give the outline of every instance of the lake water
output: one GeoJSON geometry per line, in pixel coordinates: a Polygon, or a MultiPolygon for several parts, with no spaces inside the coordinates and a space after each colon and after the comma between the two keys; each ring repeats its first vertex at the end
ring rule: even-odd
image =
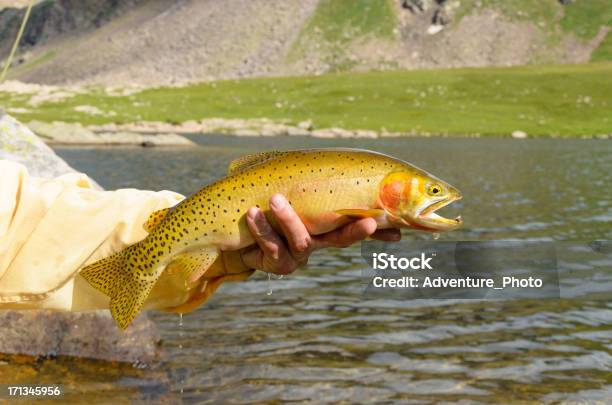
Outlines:
{"type": "MultiPolygon", "coordinates": [[[[531,300],[479,301],[363,299],[360,275],[364,265],[358,246],[342,250],[328,250],[315,253],[308,267],[284,278],[271,280],[273,295],[268,295],[268,278],[259,273],[245,283],[225,284],[209,303],[185,317],[180,329],[178,315],[151,313],[163,335],[163,352],[160,364],[146,369],[64,358],[11,364],[18,373],[31,373],[33,378],[68,382],[69,399],[146,400],[233,403],[308,401],[319,403],[383,402],[396,403],[571,401],[586,400],[608,402],[612,399],[612,306],[609,301],[612,284],[612,261],[609,256],[583,261],[569,251],[563,259],[573,274],[564,280],[572,298],[531,300]]],[[[299,137],[249,138],[198,136],[199,148],[55,148],[72,166],[89,174],[107,189],[130,187],[158,190],[168,189],[188,194],[224,174],[229,161],[238,156],[260,150],[337,146],[367,148],[403,158],[460,188],[465,198],[445,212],[463,214],[465,228],[442,236],[441,240],[474,240],[519,239],[571,241],[612,240],[612,142],[589,140],[442,139],[326,140],[299,137]]],[[[423,234],[407,231],[404,238],[432,238],[423,234]]]]}

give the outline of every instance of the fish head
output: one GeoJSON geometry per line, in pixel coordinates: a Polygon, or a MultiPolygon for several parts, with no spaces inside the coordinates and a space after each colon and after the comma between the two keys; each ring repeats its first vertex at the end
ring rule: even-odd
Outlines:
{"type": "Polygon", "coordinates": [[[379,185],[379,203],[385,211],[389,221],[398,226],[409,227],[432,232],[445,232],[459,228],[463,223],[460,216],[452,219],[441,216],[436,211],[462,198],[461,194],[458,189],[432,175],[420,170],[409,170],[393,172],[385,176],[379,185]]]}

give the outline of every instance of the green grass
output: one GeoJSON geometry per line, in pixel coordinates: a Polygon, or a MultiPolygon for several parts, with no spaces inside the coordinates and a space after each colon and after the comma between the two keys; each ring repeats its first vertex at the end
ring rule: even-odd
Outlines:
{"type": "Polygon", "coordinates": [[[612,31],[609,31],[604,39],[597,49],[593,53],[591,57],[591,61],[612,61],[612,31]]]}
{"type": "MultiPolygon", "coordinates": [[[[612,133],[612,62],[580,65],[511,67],[507,68],[475,68],[436,70],[330,74],[321,76],[256,79],[207,83],[180,88],[152,88],[131,96],[110,96],[96,90],[56,103],[46,103],[25,114],[16,114],[23,120],[63,121],[96,124],[112,122],[155,121],[180,122],[210,117],[235,118],[266,118],[296,122],[311,118],[317,128],[337,126],[352,129],[364,129],[443,134],[457,134],[506,135],[519,129],[536,136],[558,135],[569,136],[612,133]],[[116,111],[116,117],[89,116],[74,111],[74,107],[82,104],[95,106],[105,111],[116,111]]],[[[16,97],[0,93],[0,105],[29,108],[23,96],[16,97]]]]}
{"type": "Polygon", "coordinates": [[[36,58],[21,65],[18,65],[11,69],[9,75],[8,74],[9,79],[21,73],[27,72],[29,70],[53,59],[57,54],[57,49],[52,49],[40,55],[36,58]]]}
{"type": "Polygon", "coordinates": [[[612,8],[609,0],[576,0],[565,6],[561,5],[558,0],[463,0],[457,15],[459,19],[465,15],[473,13],[479,3],[481,9],[492,8],[498,10],[511,19],[529,21],[536,23],[544,23],[544,30],[553,31],[560,26],[563,32],[571,32],[583,39],[591,39],[597,34],[602,26],[612,26],[612,8]]]}
{"type": "Polygon", "coordinates": [[[573,32],[579,37],[585,39],[591,39],[597,34],[602,26],[612,26],[612,3],[608,0],[577,0],[565,7],[565,12],[560,24],[564,30],[568,32],[573,32]]]}
{"type": "Polygon", "coordinates": [[[313,50],[314,45],[318,44],[319,48],[327,57],[326,61],[332,66],[332,70],[349,70],[352,66],[346,55],[346,46],[355,40],[364,39],[382,39],[389,40],[393,39],[397,20],[391,0],[322,0],[318,5],[313,15],[303,27],[287,58],[289,62],[296,61],[308,56],[307,53],[313,50]]]}
{"type": "Polygon", "coordinates": [[[312,34],[316,29],[320,30],[322,38],[329,42],[346,43],[355,38],[369,35],[379,38],[391,38],[396,21],[392,5],[389,0],[322,0],[311,19],[306,25],[304,35],[312,34]]]}

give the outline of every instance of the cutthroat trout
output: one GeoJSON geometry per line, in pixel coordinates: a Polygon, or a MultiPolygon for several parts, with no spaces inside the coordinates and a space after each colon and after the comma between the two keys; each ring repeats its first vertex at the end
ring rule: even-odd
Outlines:
{"type": "Polygon", "coordinates": [[[437,210],[461,198],[459,191],[445,182],[406,162],[381,154],[363,150],[341,149],[315,149],[281,152],[269,152],[246,156],[231,162],[227,176],[203,188],[174,207],[153,212],[144,226],[149,233],[145,239],[82,269],[80,273],[91,285],[109,296],[111,313],[121,328],[127,328],[142,307],[158,279],[170,268],[184,276],[186,281],[193,283],[203,276],[222,251],[240,249],[255,243],[246,223],[246,211],[253,206],[261,207],[271,223],[276,228],[274,218],[265,209],[271,196],[277,193],[285,195],[311,234],[316,235],[334,230],[356,218],[371,217],[375,219],[379,228],[408,227],[431,232],[442,232],[457,229],[462,223],[461,218],[445,218],[437,214],[437,210]]]}

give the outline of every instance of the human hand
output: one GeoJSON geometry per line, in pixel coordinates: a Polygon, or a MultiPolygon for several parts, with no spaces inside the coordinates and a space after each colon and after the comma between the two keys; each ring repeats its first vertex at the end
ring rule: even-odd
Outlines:
{"type": "Polygon", "coordinates": [[[385,241],[397,241],[401,239],[400,230],[393,229],[376,230],[377,224],[373,218],[365,218],[357,220],[331,232],[316,236],[311,236],[297,214],[284,196],[277,194],[270,199],[270,208],[281,228],[286,241],[272,228],[261,209],[252,206],[247,213],[247,224],[258,245],[241,252],[242,261],[247,267],[281,275],[287,275],[306,264],[311,253],[316,250],[328,247],[347,247],[368,237],[385,241]]]}

